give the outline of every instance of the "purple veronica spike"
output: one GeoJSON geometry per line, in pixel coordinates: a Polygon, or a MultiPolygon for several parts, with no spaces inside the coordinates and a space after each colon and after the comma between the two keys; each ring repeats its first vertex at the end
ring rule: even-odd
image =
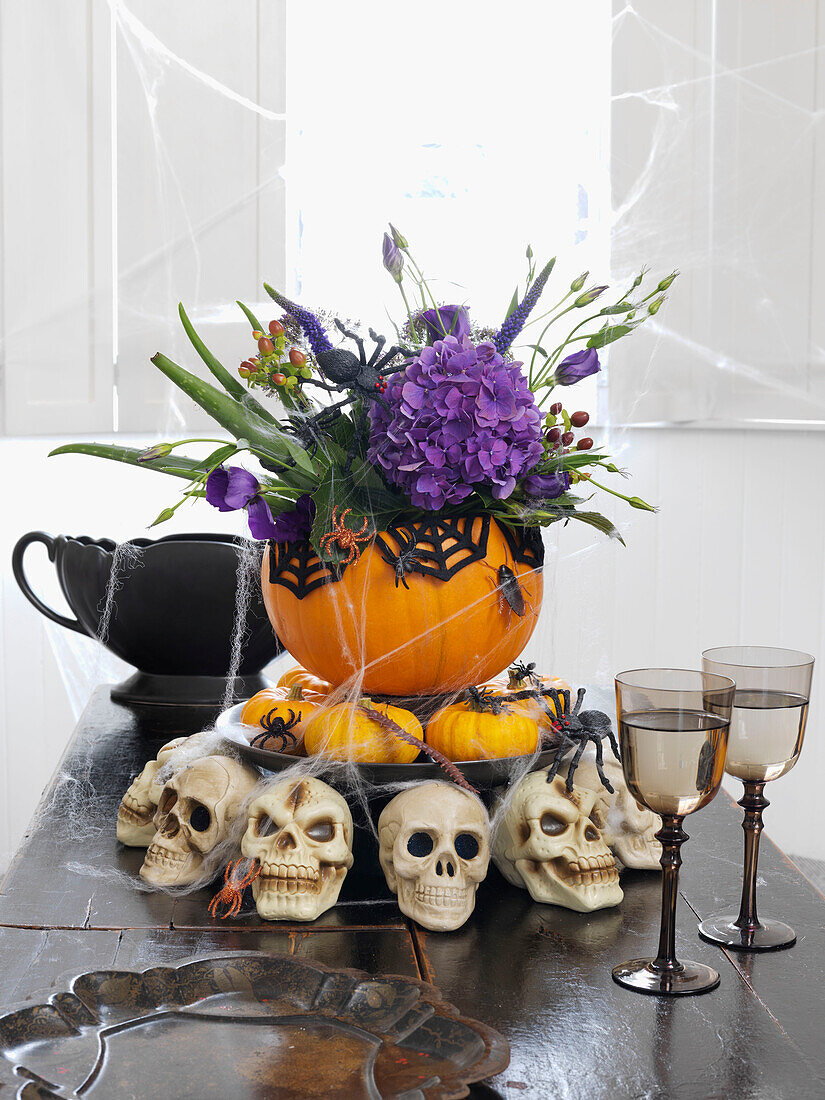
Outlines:
{"type": "Polygon", "coordinates": [[[523,300],[514,312],[507,318],[494,338],[494,344],[499,353],[504,355],[522,330],[530,313],[541,295],[555,263],[554,257],[543,269],[533,283],[523,300]]]}
{"type": "Polygon", "coordinates": [[[267,291],[276,303],[297,321],[308,341],[313,352],[316,356],[322,352],[332,349],[332,345],[320,320],[309,310],[293,302],[268,286],[267,291]]]}

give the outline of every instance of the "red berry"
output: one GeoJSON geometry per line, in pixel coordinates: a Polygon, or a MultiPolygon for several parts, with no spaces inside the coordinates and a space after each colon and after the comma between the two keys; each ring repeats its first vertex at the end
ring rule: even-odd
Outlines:
{"type": "Polygon", "coordinates": [[[248,378],[252,372],[248,366],[249,365],[242,364],[238,369],[239,375],[244,378],[248,378]]]}
{"type": "Polygon", "coordinates": [[[568,431],[562,435],[561,440],[564,446],[568,446],[573,442],[574,436],[573,432],[568,431]]]}
{"type": "Polygon", "coordinates": [[[557,443],[561,437],[561,431],[559,427],[555,427],[548,430],[546,434],[549,441],[553,443],[557,443]]]}
{"type": "Polygon", "coordinates": [[[550,413],[554,415],[559,415],[562,411],[563,406],[561,402],[557,402],[552,404],[550,408],[550,413]]]}
{"type": "Polygon", "coordinates": [[[306,364],[307,359],[306,354],[294,347],[289,351],[289,358],[290,362],[293,366],[300,367],[306,364]]]}
{"type": "Polygon", "coordinates": [[[274,344],[270,338],[262,336],[258,341],[258,348],[262,355],[271,355],[274,351],[274,344]]]}
{"type": "Polygon", "coordinates": [[[577,428],[582,428],[587,424],[590,418],[589,414],[585,411],[576,411],[570,417],[572,425],[577,428]]]}
{"type": "Polygon", "coordinates": [[[281,322],[277,320],[273,320],[269,322],[268,330],[272,337],[277,337],[283,336],[285,331],[281,322]]]}
{"type": "Polygon", "coordinates": [[[577,450],[588,450],[592,448],[594,444],[593,438],[586,437],[579,440],[577,444],[577,450]]]}
{"type": "Polygon", "coordinates": [[[262,331],[255,329],[252,333],[253,338],[257,341],[265,335],[262,331]]]}
{"type": "Polygon", "coordinates": [[[286,381],[286,377],[282,372],[277,372],[272,375],[272,381],[275,385],[279,386],[283,385],[286,381]]]}

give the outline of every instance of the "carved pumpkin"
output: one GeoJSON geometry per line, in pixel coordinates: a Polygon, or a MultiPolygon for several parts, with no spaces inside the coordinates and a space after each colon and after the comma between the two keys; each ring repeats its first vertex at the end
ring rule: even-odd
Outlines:
{"type": "Polygon", "coordinates": [[[308,543],[270,543],[264,559],[262,577],[264,599],[273,627],[287,650],[311,672],[337,686],[352,678],[365,693],[397,696],[451,693],[492,677],[517,658],[533,633],[541,606],[543,545],[536,530],[512,532],[487,517],[467,517],[455,520],[416,521],[380,532],[350,565],[332,570],[319,560],[308,543]]]}
{"type": "Polygon", "coordinates": [[[418,756],[419,750],[415,745],[408,744],[389,730],[381,721],[382,715],[421,741],[424,735],[420,721],[408,710],[374,702],[364,697],[356,707],[349,703],[342,703],[323,710],[314,717],[304,729],[304,746],[309,755],[320,753],[335,759],[359,763],[410,763],[418,756]]]}
{"type": "Polygon", "coordinates": [[[267,717],[280,717],[286,721],[290,721],[290,713],[299,719],[300,728],[296,727],[296,734],[300,733],[303,727],[319,709],[319,703],[307,699],[301,687],[294,686],[289,688],[279,687],[264,689],[248,700],[241,712],[240,721],[245,725],[261,728],[261,719],[267,717]]]}
{"type": "Polygon", "coordinates": [[[277,683],[278,688],[288,688],[294,686],[301,688],[307,696],[314,695],[321,697],[328,695],[333,689],[330,683],[317,677],[300,665],[296,665],[282,674],[277,683]]]}
{"type": "Polygon", "coordinates": [[[482,707],[471,700],[454,703],[438,711],[429,722],[426,732],[426,742],[455,762],[512,757],[533,753],[538,747],[539,727],[535,718],[519,705],[501,704],[500,709],[493,704],[482,707]]]}

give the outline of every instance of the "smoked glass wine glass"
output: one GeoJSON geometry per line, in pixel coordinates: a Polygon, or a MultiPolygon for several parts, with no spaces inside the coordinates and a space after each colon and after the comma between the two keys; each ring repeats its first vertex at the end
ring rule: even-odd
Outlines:
{"type": "Polygon", "coordinates": [[[636,800],[662,817],[663,826],[656,835],[662,846],[661,862],[663,873],[661,926],[657,957],[637,958],[614,967],[611,975],[618,984],[643,993],[681,995],[703,993],[719,985],[719,972],[701,963],[677,960],[675,953],[675,920],[681,845],[689,836],[682,830],[683,817],[705,806],[716,795],[724,772],[728,733],[735,685],[727,676],[691,670],[649,669],[620,673],[615,680],[622,766],[629,790],[636,800]]]}
{"type": "Polygon", "coordinates": [[[758,849],[762,827],[762,812],[770,803],[764,796],[765,783],[786,774],[795,764],[801,750],[805,731],[814,662],[814,658],[803,652],[767,647],[733,646],[707,650],[702,654],[705,672],[733,677],[736,685],[730,729],[726,771],[744,782],[744,795],[738,804],[744,808],[744,867],[743,888],[739,913],[727,911],[714,914],[699,925],[699,935],[711,942],[747,951],[765,951],[792,946],[796,939],[793,929],[780,921],[760,919],[757,914],[756,895],[758,849]]]}

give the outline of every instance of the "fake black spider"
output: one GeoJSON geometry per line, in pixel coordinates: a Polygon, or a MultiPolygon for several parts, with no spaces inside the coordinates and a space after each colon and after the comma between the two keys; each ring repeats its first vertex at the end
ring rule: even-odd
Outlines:
{"type": "Polygon", "coordinates": [[[250,746],[258,748],[266,748],[270,751],[285,752],[288,748],[294,748],[297,744],[297,736],[290,731],[301,721],[301,711],[296,715],[292,709],[288,711],[289,718],[286,720],[277,715],[273,718],[275,713],[274,708],[260,718],[260,723],[263,731],[250,740],[250,746]],[[276,749],[267,744],[270,738],[281,742],[276,749]]]}
{"type": "Polygon", "coordinates": [[[547,783],[551,782],[556,775],[562,762],[562,756],[567,749],[576,747],[568,768],[566,783],[567,790],[572,791],[574,774],[589,741],[595,745],[596,766],[599,777],[603,785],[610,793],[614,793],[614,789],[604,773],[602,739],[607,737],[616,760],[621,760],[619,749],[608,714],[597,711],[581,711],[581,706],[586,692],[586,688],[578,688],[576,703],[570,710],[570,691],[549,689],[540,694],[550,696],[555,706],[556,714],[551,715],[554,729],[562,738],[554,761],[547,773],[547,783]]]}
{"type": "Polygon", "coordinates": [[[396,528],[395,536],[400,546],[399,554],[394,555],[389,548],[382,546],[382,559],[395,568],[395,588],[401,583],[405,588],[410,589],[406,579],[406,573],[415,571],[416,565],[420,563],[420,559],[416,552],[418,542],[415,530],[411,528],[396,528]]]}
{"type": "Polygon", "coordinates": [[[510,697],[496,694],[489,688],[479,688],[475,686],[471,686],[466,689],[465,698],[481,711],[487,711],[493,714],[498,714],[510,710],[506,704],[510,701],[510,697]]]}
{"type": "Polygon", "coordinates": [[[357,419],[353,439],[344,469],[349,469],[364,431],[370,402],[376,402],[389,411],[389,406],[384,396],[387,388],[386,377],[403,369],[403,363],[389,368],[388,364],[399,354],[412,354],[406,349],[394,345],[384,352],[386,338],[378,335],[370,328],[369,335],[376,345],[368,360],[363,340],[359,335],[347,329],[340,320],[336,319],[335,325],[343,335],[354,341],[360,351],[358,356],[343,347],[333,348],[318,353],[316,359],[324,380],[306,379],[303,384],[314,384],[333,394],[347,389],[348,395],[307,420],[315,427],[328,424],[344,406],[360,399],[362,403],[357,419]]]}

